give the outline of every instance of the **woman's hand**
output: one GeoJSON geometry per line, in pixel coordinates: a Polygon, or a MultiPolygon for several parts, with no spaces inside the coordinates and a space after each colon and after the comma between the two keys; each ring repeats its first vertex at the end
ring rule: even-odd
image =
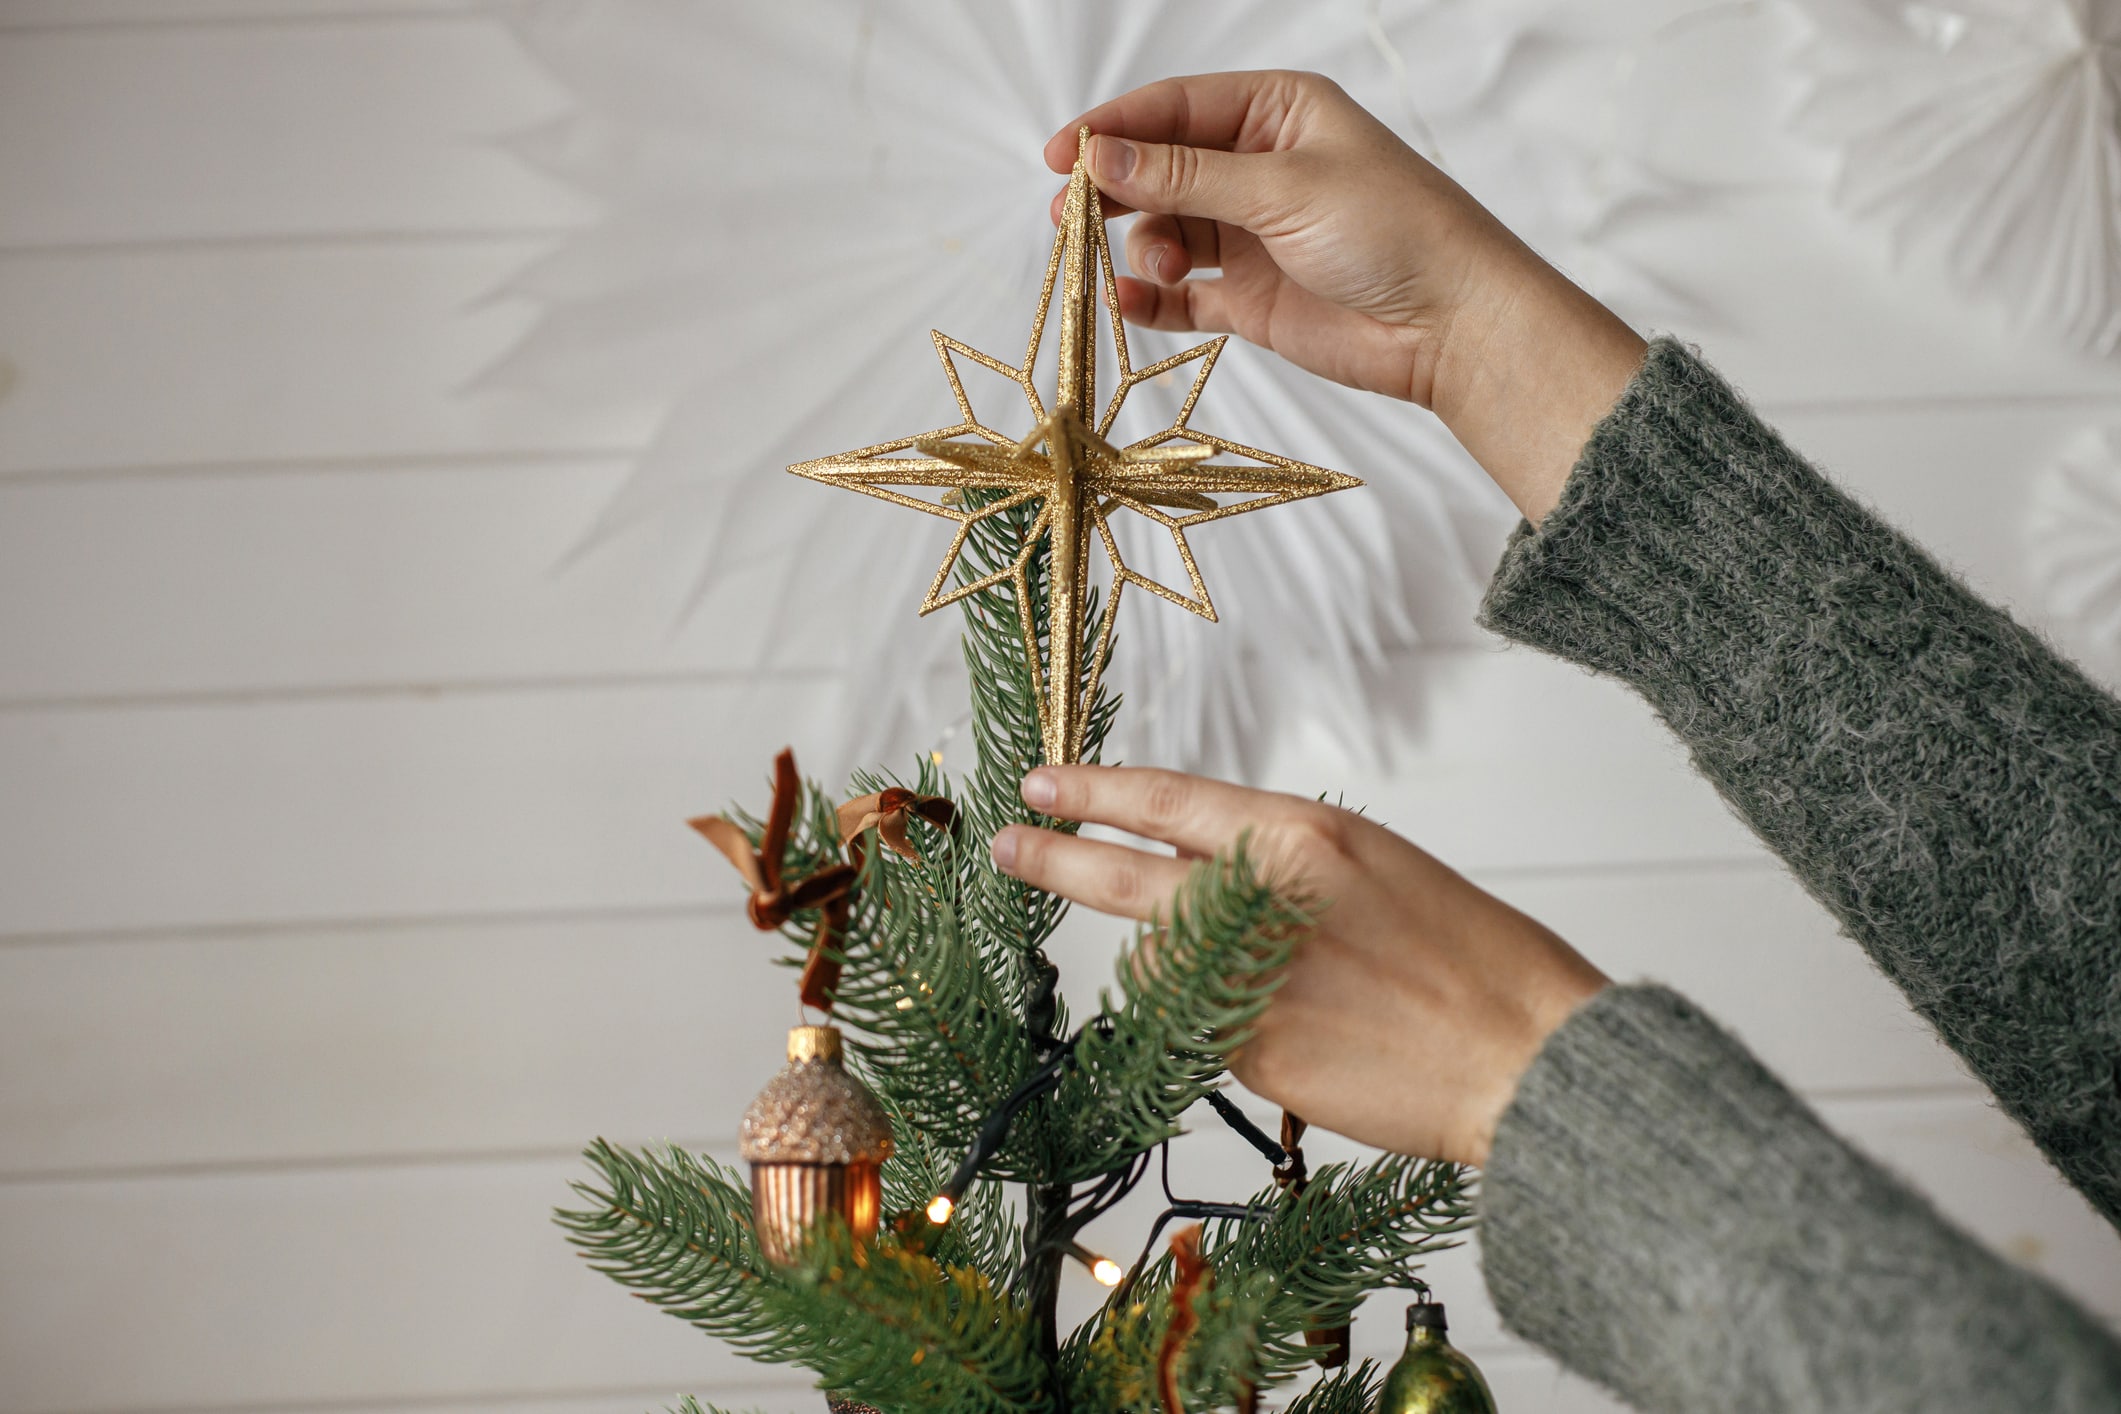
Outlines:
{"type": "Polygon", "coordinates": [[[1333,381],[1431,406],[1525,513],[1536,521],[1551,507],[1584,441],[1639,366],[1645,345],[1627,326],[1529,250],[1462,189],[1325,78],[1304,73],[1259,71],[1178,78],[1150,84],[1093,109],[1048,142],[1044,156],[1054,171],[1066,173],[1076,160],[1078,126],[1090,126],[1089,167],[1112,213],[1141,210],[1126,245],[1129,268],[1148,277],[1119,281],[1123,317],[1155,328],[1233,332],[1333,381]],[[1219,268],[1220,278],[1190,281],[1190,272],[1219,268]]]}
{"type": "Polygon", "coordinates": [[[1551,931],[1481,890],[1407,841],[1349,811],[1308,800],[1152,769],[1062,765],[1031,771],[1021,787],[1025,803],[1056,818],[1104,824],[1175,846],[1184,859],[1019,825],[1001,831],[991,846],[996,865],[1018,879],[1101,911],[1144,920],[1167,911],[1194,860],[1229,848],[1245,830],[1265,877],[1323,905],[1314,933],[1299,946],[1287,976],[1231,1067],[1249,1089],[1329,1129],[1387,1150],[1474,1164],[1485,1163],[1498,1119],[1546,1037],[1607,979],[1551,931]]]}

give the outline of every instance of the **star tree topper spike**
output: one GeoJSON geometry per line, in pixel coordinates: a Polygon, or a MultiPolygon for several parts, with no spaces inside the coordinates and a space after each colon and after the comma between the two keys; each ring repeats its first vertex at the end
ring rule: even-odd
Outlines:
{"type": "Polygon", "coordinates": [[[923,615],[1008,580],[1014,591],[1026,657],[1038,693],[1044,757],[1054,764],[1080,759],[1086,715],[1105,667],[1122,591],[1131,583],[1213,622],[1217,616],[1186,536],[1194,525],[1360,485],[1360,479],[1232,442],[1191,427],[1190,418],[1226,338],[1221,336],[1137,370],[1129,358],[1105,224],[1084,155],[1091,131],[1084,127],[1023,363],[1013,368],[935,330],[931,335],[962,419],[956,425],[794,465],[788,471],[956,522],[957,531],[919,610],[923,615]],[[1192,384],[1172,424],[1122,448],[1106,439],[1129,392],[1139,383],[1196,362],[1192,384]],[[1036,502],[1040,509],[1015,558],[992,574],[950,587],[950,575],[973,526],[983,519],[1036,502]],[[1188,578],[1190,594],[1157,582],[1125,565],[1111,527],[1110,514],[1123,507],[1168,529],[1188,578]],[[1014,439],[982,423],[973,411],[954,360],[959,355],[1020,385],[1035,421],[1029,433],[1014,439]],[[1084,662],[1082,642],[1091,536],[1100,541],[1112,571],[1111,597],[1097,642],[1084,662]],[[1027,568],[1042,535],[1051,539],[1048,652],[1040,654],[1027,568]],[[1117,386],[1101,412],[1097,409],[1096,323],[1100,284],[1118,365],[1117,386]],[[1049,407],[1032,376],[1057,291],[1059,298],[1056,392],[1049,407]],[[963,491],[1002,492],[984,505],[966,506],[963,491]],[[908,488],[946,488],[939,502],[906,493],[908,488]],[[1216,453],[1243,458],[1248,465],[1212,461],[1216,453]],[[1245,499],[1218,505],[1215,494],[1235,494],[1245,499]]]}

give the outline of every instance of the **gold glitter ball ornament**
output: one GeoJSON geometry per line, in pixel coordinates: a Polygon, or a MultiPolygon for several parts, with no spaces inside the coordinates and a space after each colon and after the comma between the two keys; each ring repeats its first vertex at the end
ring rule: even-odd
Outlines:
{"type": "Polygon", "coordinates": [[[1472,1361],[1448,1342],[1444,1306],[1439,1303],[1419,1301],[1407,1309],[1408,1337],[1405,1350],[1388,1374],[1375,1409],[1377,1414],[1496,1414],[1496,1406],[1483,1376],[1472,1361]]]}
{"type": "Polygon", "coordinates": [[[788,1263],[798,1255],[808,1230],[827,1213],[838,1213],[859,1242],[875,1236],[881,1215],[881,1165],[893,1150],[889,1120],[877,1099],[843,1067],[841,1032],[832,1026],[798,1026],[789,1033],[787,1066],[769,1081],[745,1112],[740,1129],[740,1152],[751,1168],[754,1225],[761,1252],[771,1262],[788,1263]]]}

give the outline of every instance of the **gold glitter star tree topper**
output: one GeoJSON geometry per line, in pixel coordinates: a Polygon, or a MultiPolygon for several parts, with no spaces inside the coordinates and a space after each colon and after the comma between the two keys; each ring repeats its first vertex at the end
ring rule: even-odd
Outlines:
{"type": "Polygon", "coordinates": [[[1191,417],[1226,338],[1218,337],[1138,369],[1130,363],[1104,218],[1084,157],[1090,130],[1084,126],[1023,362],[1015,368],[935,330],[931,335],[962,420],[957,424],[790,466],[788,471],[956,522],[957,529],[919,610],[923,615],[1007,581],[1013,588],[1028,666],[1038,694],[1044,759],[1058,764],[1079,760],[1087,715],[1104,671],[1122,593],[1130,583],[1214,622],[1217,615],[1186,535],[1199,524],[1359,485],[1358,478],[1236,443],[1191,426],[1191,417]],[[1197,364],[1191,384],[1171,424],[1123,447],[1107,439],[1129,393],[1142,381],[1197,364]],[[991,574],[951,586],[952,571],[975,523],[1035,502],[1039,508],[1014,558],[991,574]],[[1121,508],[1147,518],[1168,530],[1189,583],[1186,591],[1159,582],[1125,564],[1110,519],[1121,508]],[[955,361],[959,355],[1018,384],[1029,404],[1033,426],[1018,438],[992,428],[975,415],[955,361]],[[1111,596],[1097,641],[1084,661],[1083,628],[1093,536],[1111,566],[1111,596]],[[1029,580],[1033,557],[1042,539],[1050,545],[1048,650],[1041,654],[1029,580]],[[1117,384],[1101,410],[1097,400],[1097,323],[1100,289],[1118,369],[1117,384]],[[1043,397],[1033,375],[1057,294],[1059,309],[1054,396],[1043,397]],[[966,491],[1000,492],[994,498],[964,498],[966,491]],[[942,493],[931,501],[908,488],[942,493]]]}

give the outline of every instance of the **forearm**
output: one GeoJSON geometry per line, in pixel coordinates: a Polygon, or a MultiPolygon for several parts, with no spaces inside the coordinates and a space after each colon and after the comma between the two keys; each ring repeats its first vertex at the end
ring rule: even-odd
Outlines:
{"type": "Polygon", "coordinates": [[[1966,1059],[2062,1169],[2111,1218],[2121,1218],[2121,1005],[2112,982],[2121,972],[2121,708],[2026,631],[1972,595],[1919,550],[1820,478],[1697,359],[1663,342],[1590,440],[1553,513],[1514,539],[1486,602],[1483,620],[1503,633],[1620,676],[1639,689],[1688,745],[1696,765],[1966,1059]]]}
{"type": "Polygon", "coordinates": [[[2121,1403],[2121,1347],[2097,1322],[2048,1285],[1995,1257],[1941,1219],[1923,1200],[1827,1131],[1801,1102],[1685,1000],[1658,987],[1613,987],[1591,1000],[1548,1040],[1502,1119],[1483,1183],[1482,1263],[1505,1323],[1651,1414],[1767,1414],[2009,1409],[2085,1414],[2121,1403]]]}

